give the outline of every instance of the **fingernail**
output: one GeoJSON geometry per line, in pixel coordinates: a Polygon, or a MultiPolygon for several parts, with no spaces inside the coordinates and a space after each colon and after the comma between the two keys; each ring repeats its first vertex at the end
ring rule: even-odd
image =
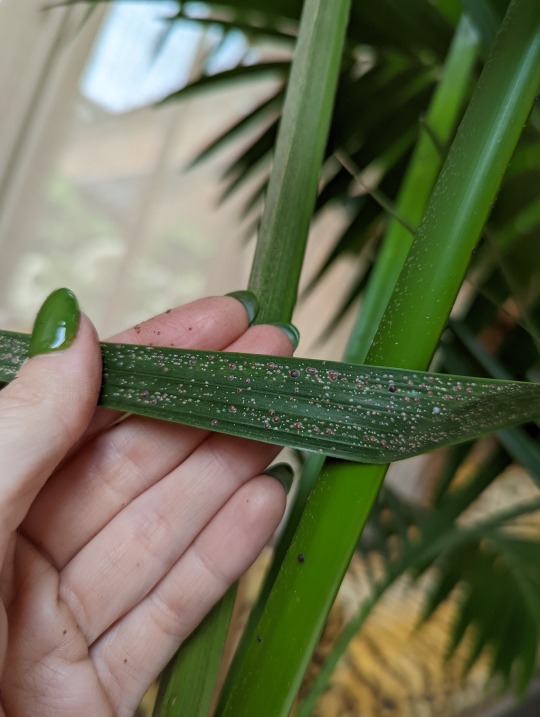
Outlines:
{"type": "Polygon", "coordinates": [[[275,326],[281,329],[287,336],[291,342],[293,349],[297,348],[300,338],[300,334],[298,329],[290,322],[278,322],[273,324],[275,326]]]}
{"type": "Polygon", "coordinates": [[[239,291],[234,291],[225,295],[237,299],[244,307],[248,315],[249,325],[251,325],[258,314],[259,304],[257,297],[250,291],[241,290],[239,291]]]}
{"type": "Polygon", "coordinates": [[[80,321],[80,310],[76,297],[70,290],[63,288],[55,291],[48,296],[36,316],[30,342],[29,351],[30,357],[40,354],[44,354],[65,349],[71,346],[76,336],[80,321]]]}
{"type": "Polygon", "coordinates": [[[288,494],[293,483],[294,473],[292,467],[286,463],[278,463],[265,470],[264,474],[273,477],[281,483],[287,495],[288,494]]]}

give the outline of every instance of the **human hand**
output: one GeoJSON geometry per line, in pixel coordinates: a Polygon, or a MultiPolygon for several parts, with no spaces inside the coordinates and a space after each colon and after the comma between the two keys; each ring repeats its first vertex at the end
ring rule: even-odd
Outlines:
{"type": "MultiPolygon", "coordinates": [[[[15,380],[0,392],[0,663],[1,685],[0,714],[9,717],[122,717],[132,715],[144,692],[184,640],[229,587],[254,560],[278,524],[285,506],[285,492],[278,481],[261,473],[279,451],[277,447],[130,415],[118,423],[119,413],[96,407],[101,375],[99,344],[91,322],[82,314],[78,330],[78,309],[73,296],[61,289],[49,298],[49,319],[40,325],[50,339],[54,333],[62,350],[30,358],[15,380]],[[58,319],[66,319],[67,338],[58,333],[58,319]],[[68,349],[70,329],[77,336],[68,349]]],[[[293,351],[288,336],[276,326],[249,326],[243,304],[230,296],[204,299],[166,313],[113,338],[119,342],[288,355],[293,351]]],[[[43,349],[34,337],[31,348],[43,349]]]]}

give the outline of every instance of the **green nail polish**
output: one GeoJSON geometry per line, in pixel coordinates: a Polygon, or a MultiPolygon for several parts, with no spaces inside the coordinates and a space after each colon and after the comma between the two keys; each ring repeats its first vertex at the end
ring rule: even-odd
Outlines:
{"type": "Polygon", "coordinates": [[[234,291],[225,295],[237,299],[244,307],[248,315],[249,325],[251,325],[258,314],[259,304],[257,297],[250,291],[241,290],[239,291],[234,291]]]}
{"type": "Polygon", "coordinates": [[[281,483],[287,495],[288,494],[293,483],[294,473],[292,467],[286,463],[278,463],[268,468],[263,474],[273,477],[281,483]]]}
{"type": "Polygon", "coordinates": [[[29,348],[29,357],[61,350],[70,347],[76,336],[80,321],[80,310],[76,297],[70,290],[63,288],[55,291],[49,295],[38,312],[35,320],[29,348]]]}
{"type": "Polygon", "coordinates": [[[300,334],[298,329],[291,323],[287,322],[278,322],[273,324],[275,326],[281,329],[287,336],[290,340],[294,350],[297,348],[300,338],[300,334]]]}

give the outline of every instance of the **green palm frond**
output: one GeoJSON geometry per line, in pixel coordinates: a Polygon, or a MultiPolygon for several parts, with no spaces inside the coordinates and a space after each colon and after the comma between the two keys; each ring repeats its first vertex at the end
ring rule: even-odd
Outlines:
{"type": "Polygon", "coordinates": [[[453,536],[454,546],[442,551],[434,566],[435,582],[423,617],[426,621],[450,594],[458,590],[458,616],[453,626],[446,657],[451,657],[467,635],[474,634],[467,648],[468,656],[464,670],[469,671],[484,651],[489,649],[492,677],[500,676],[505,686],[513,681],[519,694],[523,693],[531,678],[536,664],[536,656],[540,633],[540,575],[537,568],[540,557],[540,540],[516,537],[503,530],[488,529],[477,535],[479,531],[462,529],[453,536]]]}
{"type": "MultiPolygon", "coordinates": [[[[110,408],[304,450],[313,450],[330,456],[374,463],[387,463],[492,432],[513,424],[540,418],[540,385],[530,382],[503,381],[318,360],[179,349],[160,347],[102,343],[103,376],[100,403],[110,408]]],[[[0,382],[12,381],[27,355],[29,340],[27,335],[0,331],[0,382]]]]}

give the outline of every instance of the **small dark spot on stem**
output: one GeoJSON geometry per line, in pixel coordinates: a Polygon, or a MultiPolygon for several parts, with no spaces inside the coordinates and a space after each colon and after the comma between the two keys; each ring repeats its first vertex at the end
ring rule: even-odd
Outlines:
{"type": "Polygon", "coordinates": [[[128,661],[127,657],[126,659],[125,657],[123,661],[124,663],[125,665],[128,661]]]}
{"type": "Polygon", "coordinates": [[[260,634],[256,636],[258,637],[256,638],[258,643],[262,643],[263,639],[261,635],[260,634]]]}
{"type": "Polygon", "coordinates": [[[67,633],[67,629],[64,629],[63,631],[63,635],[66,635],[67,633]]]}
{"type": "Polygon", "coordinates": [[[305,556],[303,553],[299,553],[297,557],[298,562],[302,564],[303,563],[305,562],[305,556]]]}
{"type": "Polygon", "coordinates": [[[171,309],[167,309],[165,313],[168,314],[170,314],[172,310],[171,309]]]}

